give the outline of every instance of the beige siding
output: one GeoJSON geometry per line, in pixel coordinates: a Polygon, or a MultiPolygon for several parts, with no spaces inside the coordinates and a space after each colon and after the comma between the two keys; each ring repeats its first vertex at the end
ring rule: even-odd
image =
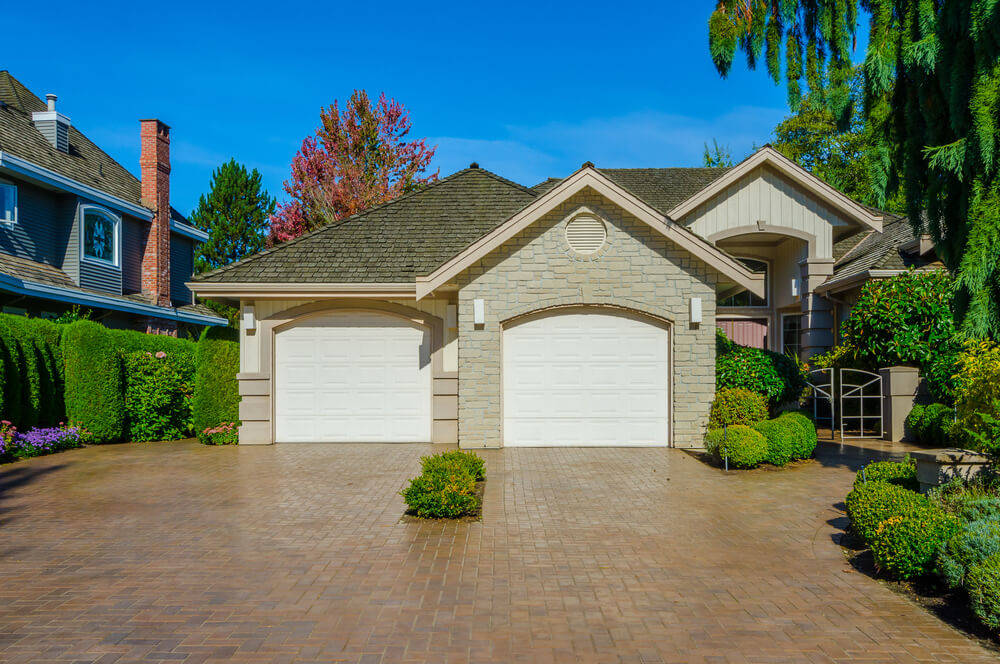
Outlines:
{"type": "Polygon", "coordinates": [[[695,232],[707,239],[729,230],[754,226],[761,220],[768,226],[786,228],[815,237],[814,256],[824,258],[832,256],[833,232],[835,228],[849,226],[849,222],[770,168],[763,166],[754,170],[690,213],[683,221],[695,232]]]}

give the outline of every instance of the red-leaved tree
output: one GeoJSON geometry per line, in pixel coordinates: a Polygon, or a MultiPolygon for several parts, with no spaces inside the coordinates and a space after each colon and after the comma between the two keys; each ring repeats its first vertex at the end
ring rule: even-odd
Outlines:
{"type": "Polygon", "coordinates": [[[365,91],[356,89],[342,112],[337,102],[320,113],[321,124],[315,135],[306,138],[291,165],[291,178],[284,183],[284,190],[292,200],[280,205],[271,219],[269,243],[274,244],[290,240],[327,223],[344,218],[394,198],[438,177],[437,172],[424,176],[437,147],[427,148],[426,139],[406,140],[412,125],[408,113],[401,103],[382,94],[374,106],[365,91]]]}

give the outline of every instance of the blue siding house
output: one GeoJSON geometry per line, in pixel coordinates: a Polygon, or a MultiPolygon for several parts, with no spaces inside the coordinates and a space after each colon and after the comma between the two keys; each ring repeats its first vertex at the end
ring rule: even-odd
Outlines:
{"type": "Polygon", "coordinates": [[[140,176],[136,177],[82,134],[56,104],[57,96],[49,94],[44,102],[9,73],[0,70],[0,309],[7,313],[54,317],[76,304],[91,310],[93,318],[109,326],[170,334],[184,328],[207,325],[225,325],[227,321],[196,301],[185,283],[191,279],[194,249],[208,237],[205,232],[188,224],[186,218],[169,205],[169,128],[157,119],[141,120],[138,138],[141,143],[140,176]]]}

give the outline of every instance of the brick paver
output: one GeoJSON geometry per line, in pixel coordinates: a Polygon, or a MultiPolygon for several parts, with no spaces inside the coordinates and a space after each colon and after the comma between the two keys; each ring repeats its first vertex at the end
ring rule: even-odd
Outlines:
{"type": "Polygon", "coordinates": [[[12,662],[643,662],[992,662],[995,656],[928,613],[847,566],[834,539],[844,522],[837,505],[850,485],[854,459],[827,453],[819,463],[783,471],[723,474],[679,451],[656,449],[518,449],[485,452],[489,475],[483,521],[455,523],[401,521],[403,505],[397,494],[428,445],[283,445],[267,447],[209,448],[191,442],[90,448],[0,467],[0,660],[12,662]]]}

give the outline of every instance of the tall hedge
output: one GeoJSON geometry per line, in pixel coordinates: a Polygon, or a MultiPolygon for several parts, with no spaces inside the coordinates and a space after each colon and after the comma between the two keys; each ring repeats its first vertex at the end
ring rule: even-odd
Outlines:
{"type": "Polygon", "coordinates": [[[91,433],[93,442],[116,442],[124,440],[126,432],[124,393],[120,356],[112,336],[106,328],[97,323],[81,320],[65,326],[62,335],[62,345],[65,364],[65,401],[68,420],[81,425],[91,433]]]}
{"type": "Polygon", "coordinates": [[[236,376],[239,370],[239,350],[238,331],[228,328],[209,327],[204,330],[197,344],[197,354],[194,395],[192,407],[195,433],[199,434],[207,428],[214,427],[224,423],[237,422],[239,417],[239,396],[236,376]]]}
{"type": "Polygon", "coordinates": [[[0,415],[22,429],[38,426],[53,426],[64,417],[62,398],[62,375],[60,343],[58,327],[48,321],[9,315],[0,315],[0,415]]]}

